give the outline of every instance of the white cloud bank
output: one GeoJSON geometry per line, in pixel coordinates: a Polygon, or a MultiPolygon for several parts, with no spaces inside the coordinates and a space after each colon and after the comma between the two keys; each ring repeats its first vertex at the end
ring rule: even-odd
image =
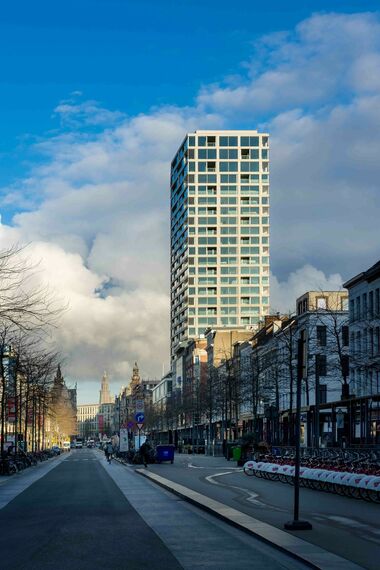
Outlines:
{"type": "Polygon", "coordinates": [[[168,362],[169,314],[169,162],[188,129],[243,126],[265,128],[271,133],[272,189],[272,305],[275,310],[287,310],[294,305],[295,297],[308,289],[340,288],[342,281],[379,258],[378,233],[380,130],[380,24],[375,14],[317,15],[303,22],[292,32],[265,37],[252,58],[246,76],[234,79],[234,84],[203,88],[194,107],[158,109],[149,114],[128,118],[120,112],[108,111],[93,101],[77,103],[75,97],[56,106],[64,127],[60,135],[44,139],[37,147],[44,158],[29,174],[7,191],[6,202],[30,208],[14,216],[14,227],[2,226],[0,243],[33,241],[33,256],[43,261],[45,278],[71,304],[56,338],[68,356],[68,375],[81,380],[99,378],[104,367],[114,378],[124,384],[134,361],[138,359],[145,374],[160,375],[163,361],[168,362]]]}

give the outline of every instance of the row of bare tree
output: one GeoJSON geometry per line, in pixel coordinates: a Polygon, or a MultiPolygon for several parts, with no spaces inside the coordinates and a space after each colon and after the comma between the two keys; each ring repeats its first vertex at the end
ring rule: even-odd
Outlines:
{"type": "Polygon", "coordinates": [[[29,258],[27,248],[15,246],[0,252],[0,415],[1,453],[3,453],[6,442],[10,435],[16,440],[23,439],[25,449],[28,441],[30,450],[37,450],[45,445],[44,441],[47,423],[51,417],[52,404],[57,397],[52,391],[54,374],[60,358],[52,339],[52,331],[57,326],[64,307],[61,303],[47,287],[38,285],[38,265],[32,264],[29,258]]]}

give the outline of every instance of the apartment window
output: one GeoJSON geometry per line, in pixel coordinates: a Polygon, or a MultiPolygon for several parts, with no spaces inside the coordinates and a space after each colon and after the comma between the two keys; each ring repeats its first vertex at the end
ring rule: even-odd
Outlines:
{"type": "Polygon", "coordinates": [[[317,342],[319,346],[326,346],[326,342],[327,330],[326,326],[324,326],[320,325],[322,326],[317,326],[317,342]]]}
{"type": "Polygon", "coordinates": [[[243,136],[240,138],[241,142],[241,146],[245,147],[249,146],[258,147],[259,145],[259,137],[257,136],[253,136],[249,137],[247,136],[243,136]]]}
{"type": "Polygon", "coordinates": [[[350,300],[350,322],[353,322],[355,319],[355,304],[354,300],[350,300]]]}
{"type": "Polygon", "coordinates": [[[325,384],[320,384],[319,387],[319,403],[322,404],[323,404],[327,403],[327,385],[325,384]]]}
{"type": "Polygon", "coordinates": [[[236,294],[237,290],[237,288],[235,287],[221,287],[221,294],[223,295],[227,295],[236,294]]]}
{"type": "Polygon", "coordinates": [[[221,136],[220,139],[220,143],[219,143],[221,147],[230,146],[238,146],[238,137],[234,136],[221,136]]]}
{"type": "Polygon", "coordinates": [[[361,301],[360,297],[357,297],[356,300],[356,318],[357,320],[361,318],[361,301]]]}
{"type": "Polygon", "coordinates": [[[344,346],[348,346],[349,344],[349,327],[347,326],[342,326],[342,345],[344,346]]]}
{"type": "Polygon", "coordinates": [[[238,170],[238,162],[220,162],[219,165],[220,172],[237,172],[238,170]]]}
{"type": "Polygon", "coordinates": [[[241,165],[241,172],[258,172],[259,170],[259,162],[242,162],[241,165]]]}
{"type": "Polygon", "coordinates": [[[208,159],[216,159],[216,150],[214,149],[199,149],[198,152],[198,159],[203,159],[201,160],[208,159]]]}
{"type": "Polygon", "coordinates": [[[367,295],[365,292],[363,295],[363,315],[362,315],[365,320],[367,317],[367,295]]]}
{"type": "Polygon", "coordinates": [[[220,205],[236,205],[237,201],[236,197],[232,197],[226,196],[228,197],[221,197],[220,203],[222,204],[220,205]]]}
{"type": "Polygon", "coordinates": [[[316,300],[316,305],[317,309],[322,309],[320,310],[327,309],[327,299],[324,297],[317,297],[316,300]]]}
{"type": "Polygon", "coordinates": [[[370,291],[369,294],[369,305],[368,307],[369,315],[368,315],[370,319],[372,319],[374,315],[374,300],[373,291],[370,291]]]}
{"type": "Polygon", "coordinates": [[[222,160],[226,160],[230,159],[235,160],[238,158],[238,153],[237,149],[220,149],[219,156],[220,159],[222,160]]]}
{"type": "Polygon", "coordinates": [[[378,318],[380,317],[380,290],[378,287],[375,291],[375,304],[374,302],[375,308],[375,317],[378,318]]]}
{"type": "Polygon", "coordinates": [[[327,374],[327,362],[326,355],[324,355],[318,354],[316,360],[317,371],[319,376],[326,376],[327,374]]]}
{"type": "Polygon", "coordinates": [[[221,324],[225,326],[231,325],[235,325],[237,324],[237,320],[236,317],[222,317],[221,320],[221,324]]]}
{"type": "Polygon", "coordinates": [[[224,184],[236,184],[236,175],[232,174],[221,174],[221,183],[224,184]]]}

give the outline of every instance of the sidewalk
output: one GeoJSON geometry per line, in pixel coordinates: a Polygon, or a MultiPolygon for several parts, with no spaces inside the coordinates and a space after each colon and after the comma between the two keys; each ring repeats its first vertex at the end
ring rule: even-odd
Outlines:
{"type": "Polygon", "coordinates": [[[0,510],[4,507],[17,496],[31,485],[56,467],[67,458],[68,454],[62,454],[58,456],[39,463],[35,466],[30,467],[22,471],[12,475],[0,476],[0,510]]]}
{"type": "MultiPolygon", "coordinates": [[[[184,569],[231,570],[241,567],[275,570],[285,569],[292,570],[299,570],[307,568],[304,564],[255,538],[240,531],[178,498],[177,496],[161,489],[156,485],[138,475],[135,471],[115,462],[110,465],[100,462],[104,468],[136,511],[158,535],[169,548],[184,569]]],[[[177,462],[180,456],[176,456],[177,462]]]]}
{"type": "MultiPolygon", "coordinates": [[[[249,534],[262,540],[281,551],[285,552],[295,558],[293,564],[303,562],[309,567],[319,570],[360,570],[362,567],[323,549],[311,543],[289,534],[273,526],[245,514],[188,488],[146,470],[138,469],[136,472],[190,503],[214,515],[220,519],[249,534]]],[[[239,566],[241,565],[239,556],[239,566]]]]}

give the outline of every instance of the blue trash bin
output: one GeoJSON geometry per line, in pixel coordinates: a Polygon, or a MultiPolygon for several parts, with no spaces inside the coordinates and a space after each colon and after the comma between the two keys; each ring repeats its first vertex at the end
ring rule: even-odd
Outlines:
{"type": "Polygon", "coordinates": [[[175,446],[171,444],[163,445],[165,444],[161,444],[156,446],[156,455],[157,463],[160,463],[164,461],[170,461],[173,465],[174,459],[174,454],[175,446]]]}

